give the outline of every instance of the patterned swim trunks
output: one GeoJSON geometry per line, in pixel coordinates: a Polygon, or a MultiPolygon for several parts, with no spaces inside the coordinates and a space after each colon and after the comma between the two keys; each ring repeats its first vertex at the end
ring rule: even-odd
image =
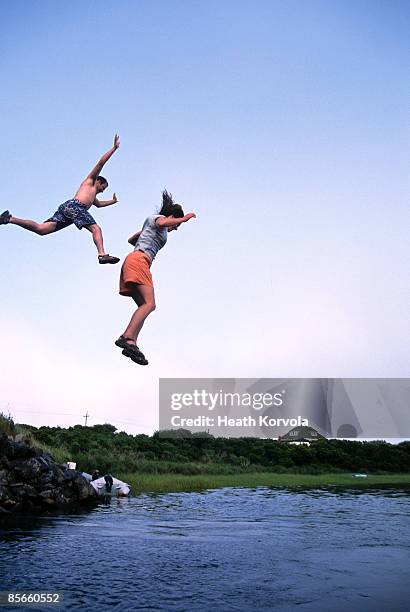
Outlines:
{"type": "Polygon", "coordinates": [[[76,199],[71,199],[60,205],[57,210],[46,222],[52,221],[57,223],[55,231],[58,231],[74,223],[80,231],[84,226],[95,224],[97,223],[88,211],[83,203],[76,199]]]}

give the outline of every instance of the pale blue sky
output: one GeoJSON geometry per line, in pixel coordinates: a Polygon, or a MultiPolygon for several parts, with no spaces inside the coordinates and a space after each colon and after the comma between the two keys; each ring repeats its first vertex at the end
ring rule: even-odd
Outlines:
{"type": "Polygon", "coordinates": [[[128,252],[127,239],[158,206],[164,186],[199,217],[172,235],[152,267],[159,309],[147,320],[140,343],[151,363],[146,369],[130,363],[113,344],[132,312],[131,301],[117,295],[119,267],[98,266],[89,233],[70,228],[43,239],[15,227],[0,227],[2,332],[0,409],[9,409],[17,420],[37,424],[75,424],[88,409],[91,424],[107,421],[133,433],[154,431],[158,418],[157,397],[158,377],[407,377],[410,363],[408,208],[408,45],[409,3],[398,1],[261,1],[123,1],[111,2],[1,2],[0,43],[2,142],[0,153],[3,206],[18,216],[44,221],[69,196],[102,153],[110,147],[115,131],[121,135],[121,148],[103,170],[120,199],[118,206],[92,211],[103,229],[108,251],[123,258],[128,252]]]}

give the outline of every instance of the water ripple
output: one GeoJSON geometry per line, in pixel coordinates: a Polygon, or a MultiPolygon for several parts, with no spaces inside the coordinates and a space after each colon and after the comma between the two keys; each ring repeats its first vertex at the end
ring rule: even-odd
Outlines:
{"type": "Polygon", "coordinates": [[[408,561],[410,530],[408,507],[409,491],[388,489],[358,491],[331,489],[310,490],[260,487],[255,489],[227,488],[198,493],[146,494],[125,500],[115,500],[108,506],[101,506],[89,513],[21,520],[18,524],[7,523],[0,532],[0,590],[61,590],[66,594],[63,609],[86,611],[109,608],[117,611],[139,610],[202,611],[271,609],[292,610],[297,606],[304,610],[360,610],[405,609],[410,593],[410,573],[408,561]]]}

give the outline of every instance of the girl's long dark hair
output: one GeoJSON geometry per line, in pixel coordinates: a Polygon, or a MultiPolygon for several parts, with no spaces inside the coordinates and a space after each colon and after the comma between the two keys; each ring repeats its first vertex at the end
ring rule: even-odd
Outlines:
{"type": "Polygon", "coordinates": [[[184,212],[181,205],[174,202],[172,195],[165,190],[164,190],[162,194],[162,206],[159,212],[160,215],[169,216],[173,216],[176,218],[180,218],[184,216],[184,212]]]}

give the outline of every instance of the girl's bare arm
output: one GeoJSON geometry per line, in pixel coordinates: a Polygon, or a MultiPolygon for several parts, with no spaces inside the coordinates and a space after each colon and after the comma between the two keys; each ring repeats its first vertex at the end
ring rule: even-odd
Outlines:
{"type": "Polygon", "coordinates": [[[138,232],[137,232],[131,236],[128,240],[128,244],[129,243],[133,246],[135,246],[137,241],[140,236],[142,232],[142,230],[138,232]]]}
{"type": "Polygon", "coordinates": [[[191,212],[179,218],[169,217],[160,217],[156,219],[156,225],[160,227],[172,227],[188,221],[188,220],[192,218],[196,218],[196,214],[192,212],[191,212]]]}

